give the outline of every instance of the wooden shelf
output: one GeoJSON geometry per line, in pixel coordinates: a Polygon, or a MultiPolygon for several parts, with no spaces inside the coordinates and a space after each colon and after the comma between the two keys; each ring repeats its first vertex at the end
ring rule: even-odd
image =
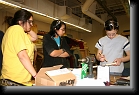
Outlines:
{"type": "Polygon", "coordinates": [[[130,32],[122,32],[121,35],[125,36],[129,36],[130,34],[130,32]]]}
{"type": "Polygon", "coordinates": [[[79,49],[82,56],[82,58],[84,58],[88,56],[89,56],[89,50],[87,49],[79,49]]]}

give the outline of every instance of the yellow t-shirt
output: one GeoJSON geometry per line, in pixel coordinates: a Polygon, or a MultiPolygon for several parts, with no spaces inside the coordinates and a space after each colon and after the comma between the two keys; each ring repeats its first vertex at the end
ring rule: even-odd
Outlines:
{"type": "Polygon", "coordinates": [[[22,27],[18,25],[14,25],[14,26],[9,27],[6,32],[3,38],[2,45],[3,58],[2,69],[2,74],[1,78],[10,79],[19,83],[25,83],[26,85],[30,85],[31,78],[31,74],[26,70],[20,61],[17,55],[19,51],[26,49],[27,52],[30,59],[31,59],[33,65],[34,51],[34,45],[33,43],[29,38],[27,33],[25,33],[22,27]]]}

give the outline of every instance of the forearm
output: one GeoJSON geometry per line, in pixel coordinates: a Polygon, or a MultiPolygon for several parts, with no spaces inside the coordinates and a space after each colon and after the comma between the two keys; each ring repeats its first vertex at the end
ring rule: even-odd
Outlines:
{"type": "Polygon", "coordinates": [[[98,49],[97,51],[96,58],[99,62],[101,57],[102,52],[103,51],[98,49]]]}
{"type": "Polygon", "coordinates": [[[99,62],[100,60],[100,55],[98,54],[96,54],[96,58],[99,62]]]}
{"type": "Polygon", "coordinates": [[[19,60],[20,60],[22,64],[29,73],[33,76],[37,75],[36,74],[36,72],[33,66],[31,61],[30,60],[30,59],[27,54],[25,50],[22,51],[18,53],[19,60]]]}
{"type": "Polygon", "coordinates": [[[130,56],[128,55],[128,56],[123,57],[122,56],[121,61],[124,62],[130,61],[130,56]]]}
{"type": "Polygon", "coordinates": [[[68,57],[70,55],[66,52],[63,53],[57,57],[68,57]]]}
{"type": "Polygon", "coordinates": [[[37,40],[38,38],[37,34],[33,31],[32,30],[29,32],[28,33],[30,36],[31,37],[30,40],[33,41],[37,40]]]}
{"type": "Polygon", "coordinates": [[[65,50],[61,49],[57,50],[54,50],[50,55],[53,57],[68,57],[69,55],[65,50]]]}
{"type": "Polygon", "coordinates": [[[122,62],[125,62],[130,60],[130,49],[129,51],[125,51],[126,55],[123,57],[121,59],[122,62]]]}
{"type": "Polygon", "coordinates": [[[57,50],[55,50],[51,52],[50,56],[55,57],[56,57],[60,56],[63,52],[63,50],[61,49],[57,50]]]}

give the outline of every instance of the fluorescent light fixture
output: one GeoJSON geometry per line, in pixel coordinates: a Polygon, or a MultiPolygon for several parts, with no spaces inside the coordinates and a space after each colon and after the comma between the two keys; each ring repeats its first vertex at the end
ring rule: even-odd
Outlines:
{"type": "Polygon", "coordinates": [[[46,14],[41,13],[30,9],[25,8],[21,8],[28,11],[29,11],[33,13],[40,14],[38,15],[45,16],[46,18],[46,14]]]}
{"type": "Polygon", "coordinates": [[[1,3],[8,6],[19,8],[21,8],[21,6],[16,5],[9,2],[8,2],[1,0],[0,0],[0,4],[1,3]]]}
{"type": "Polygon", "coordinates": [[[48,15],[46,16],[51,19],[58,20],[58,19],[48,15]]]}
{"type": "MultiPolygon", "coordinates": [[[[25,9],[26,10],[39,15],[50,18],[51,19],[57,20],[58,19],[53,17],[39,12],[31,9],[32,8],[27,8],[26,6],[24,7],[25,6],[21,5],[20,6],[6,1],[4,1],[6,0],[0,0],[0,4],[1,3],[5,5],[17,8],[25,9]]],[[[75,27],[83,30],[88,32],[92,32],[91,31],[76,25],[72,24],[68,22],[62,21],[65,22],[67,24],[68,24],[75,27]]],[[[13,2],[12,0],[11,2],[13,2]]],[[[130,2],[130,1],[129,0],[129,2],[130,2]]]]}
{"type": "Polygon", "coordinates": [[[68,24],[75,27],[83,30],[88,32],[92,32],[91,31],[81,27],[70,23],[68,22],[62,21],[65,22],[67,24],[68,24]]]}
{"type": "MultiPolygon", "coordinates": [[[[92,32],[91,31],[81,27],[74,24],[68,23],[70,22],[62,21],[65,23],[75,27],[83,30],[88,32],[92,32]]],[[[58,20],[58,18],[55,18],[51,16],[47,15],[47,17],[55,20],[58,20]]]]}

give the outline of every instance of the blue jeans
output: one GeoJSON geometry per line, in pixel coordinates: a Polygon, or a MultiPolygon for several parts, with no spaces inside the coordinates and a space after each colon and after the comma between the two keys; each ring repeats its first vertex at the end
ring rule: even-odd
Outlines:
{"type": "Polygon", "coordinates": [[[121,76],[123,74],[115,72],[110,72],[110,75],[121,76]]]}
{"type": "Polygon", "coordinates": [[[125,77],[130,76],[130,68],[124,68],[123,73],[122,71],[122,76],[125,77]]]}

